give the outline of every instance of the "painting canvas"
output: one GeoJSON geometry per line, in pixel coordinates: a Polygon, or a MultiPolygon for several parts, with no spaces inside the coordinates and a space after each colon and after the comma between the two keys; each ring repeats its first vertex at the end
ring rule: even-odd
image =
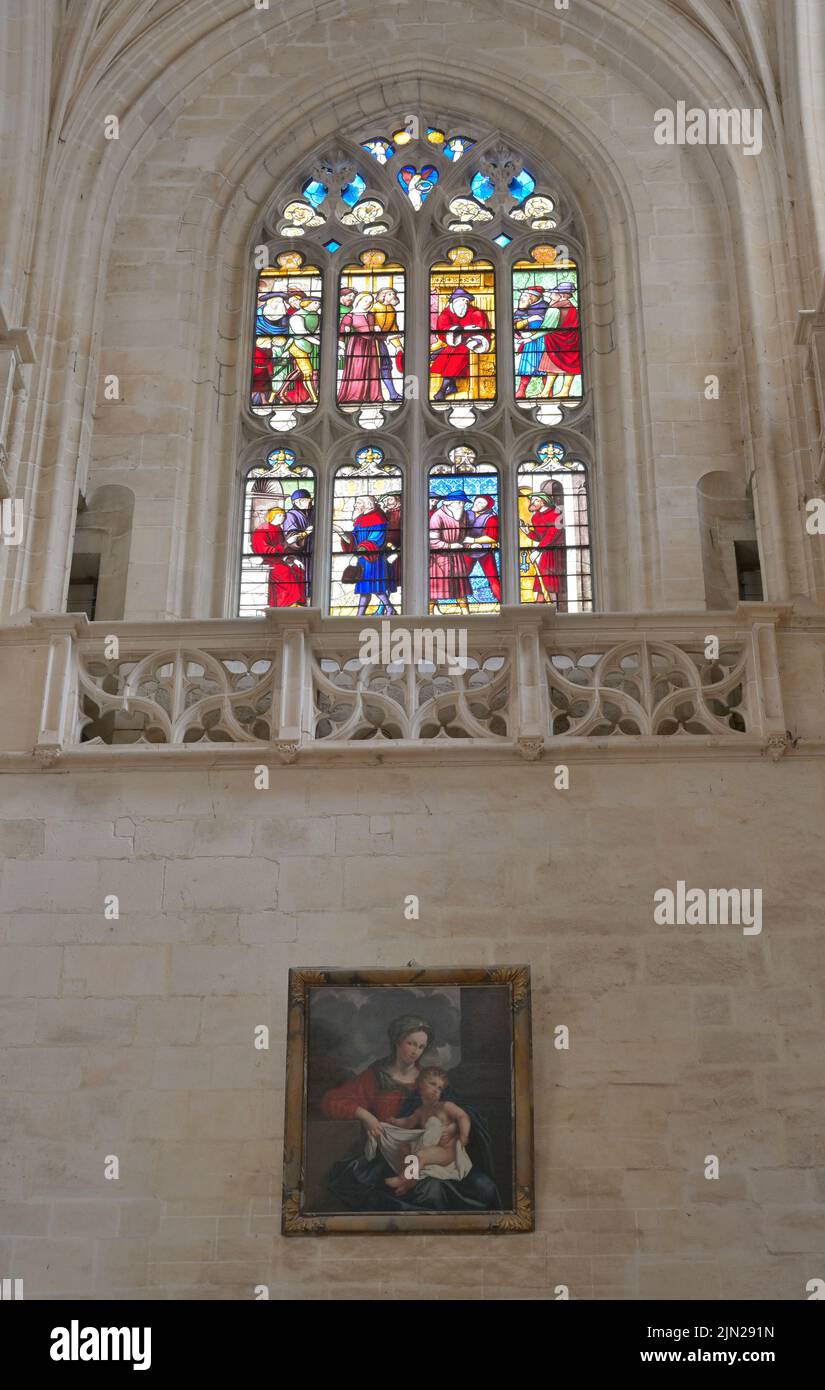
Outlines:
{"type": "Polygon", "coordinates": [[[284,1234],[525,1231],[533,1229],[533,1180],[529,969],[525,965],[463,969],[291,970],[287,1067],[283,1224],[284,1234]]]}

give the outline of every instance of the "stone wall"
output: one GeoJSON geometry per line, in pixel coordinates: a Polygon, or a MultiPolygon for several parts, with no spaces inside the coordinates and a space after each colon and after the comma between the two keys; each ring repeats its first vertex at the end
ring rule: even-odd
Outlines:
{"type": "Polygon", "coordinates": [[[274,771],[269,792],[252,790],[252,769],[8,774],[0,784],[3,1167],[0,1254],[3,1271],[25,1280],[25,1297],[249,1298],[265,1282],[274,1298],[551,1298],[560,1283],[575,1297],[799,1299],[825,1266],[821,1049],[824,954],[818,866],[825,791],[817,761],[797,758],[661,764],[573,763],[569,791],[555,791],[551,761],[505,768],[436,765],[274,771]],[[279,1235],[286,990],[288,966],[404,966],[411,960],[434,966],[527,962],[533,977],[537,1231],[521,1236],[284,1238],[279,1235]],[[653,892],[681,879],[691,886],[762,887],[763,933],[746,937],[738,927],[654,926],[653,892]],[[254,1050],[253,1027],[271,1026],[271,1051],[254,1050]],[[403,898],[420,895],[420,921],[404,921],[403,898]],[[555,1050],[552,1031],[561,1022],[570,1028],[570,1049],[555,1050]],[[120,898],[120,920],[104,920],[103,898],[120,898]],[[720,1158],[719,1181],[703,1177],[708,1153],[720,1158]],[[119,1157],[120,1179],[104,1179],[104,1159],[119,1157]]]}

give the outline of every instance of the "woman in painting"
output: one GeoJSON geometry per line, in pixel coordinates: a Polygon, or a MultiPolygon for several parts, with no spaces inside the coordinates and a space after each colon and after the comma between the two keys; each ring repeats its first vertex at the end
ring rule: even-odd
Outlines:
{"type": "Polygon", "coordinates": [[[339,403],[379,402],[383,399],[381,388],[381,368],[375,316],[372,311],[374,303],[372,294],[364,292],[357,295],[353,301],[352,310],[344,315],[340,324],[340,332],[344,340],[344,364],[338,394],[339,403]]]}
{"type": "MultiPolygon", "coordinates": [[[[365,1157],[362,1146],[358,1155],[334,1164],[327,1175],[327,1184],[339,1202],[348,1210],[361,1212],[462,1211],[479,1212],[501,1210],[501,1202],[494,1178],[488,1127],[477,1111],[448,1087],[442,1098],[464,1107],[471,1121],[470,1153],[473,1165],[467,1176],[457,1182],[422,1177],[409,1192],[399,1193],[389,1190],[385,1180],[394,1176],[393,1170],[379,1152],[372,1158],[365,1157]]],[[[330,1119],[359,1119],[366,1138],[379,1139],[383,1124],[412,1115],[423,1103],[417,1087],[421,1059],[435,1039],[431,1023],[416,1015],[403,1015],[388,1026],[390,1053],[349,1081],[325,1092],[320,1101],[321,1114],[330,1119]]]]}

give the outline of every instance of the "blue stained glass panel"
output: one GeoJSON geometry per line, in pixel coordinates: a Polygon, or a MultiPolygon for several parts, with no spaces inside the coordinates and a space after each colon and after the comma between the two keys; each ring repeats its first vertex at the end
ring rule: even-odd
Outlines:
{"type": "Polygon", "coordinates": [[[504,233],[501,233],[493,238],[494,242],[500,247],[504,248],[511,242],[512,238],[504,233]]]}
{"type": "Polygon", "coordinates": [[[492,196],[494,189],[494,184],[492,179],[480,171],[473,176],[471,183],[471,189],[474,196],[481,202],[485,202],[492,196]]]}
{"type": "Polygon", "coordinates": [[[509,184],[509,189],[511,193],[518,202],[523,202],[534,190],[536,186],[536,180],[528,171],[523,170],[511,180],[509,184]]]}
{"type": "Polygon", "coordinates": [[[454,162],[461,158],[462,156],[475,142],[467,137],[458,136],[448,140],[443,147],[442,152],[447,158],[454,162]]]}
{"type": "Polygon", "coordinates": [[[381,164],[385,164],[394,155],[394,148],[390,142],[384,139],[376,138],[362,143],[362,148],[381,164]]]}
{"type": "Polygon", "coordinates": [[[310,203],[315,208],[319,207],[324,201],[328,195],[328,189],[324,184],[317,180],[311,179],[304,184],[302,190],[303,195],[310,203]]]}
{"type": "Polygon", "coordinates": [[[333,253],[339,249],[340,249],[341,243],[334,239],[332,239],[323,244],[330,253],[333,253]]]}
{"type": "Polygon", "coordinates": [[[341,197],[349,206],[353,206],[361,197],[366,187],[366,182],[360,174],[356,173],[350,182],[343,186],[341,190],[341,197]]]}

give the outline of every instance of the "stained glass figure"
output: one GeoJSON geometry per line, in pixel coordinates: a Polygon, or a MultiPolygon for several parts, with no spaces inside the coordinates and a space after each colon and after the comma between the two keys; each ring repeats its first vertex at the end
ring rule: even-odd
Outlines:
{"type": "Polygon", "coordinates": [[[429,398],[431,402],[473,401],[482,405],[492,405],[496,395],[495,300],[493,267],[489,261],[476,259],[471,248],[459,247],[449,251],[447,260],[432,266],[430,281],[430,326],[431,338],[429,398]]]}
{"type": "Polygon", "coordinates": [[[468,150],[474,145],[475,141],[465,136],[455,136],[448,139],[443,147],[442,152],[445,156],[453,162],[457,162],[467,150],[468,150]]]}
{"type": "MultiPolygon", "coordinates": [[[[337,401],[347,412],[371,405],[394,411],[403,401],[404,367],[405,273],[403,267],[389,260],[383,250],[362,251],[359,264],[343,267],[339,283],[339,315],[337,401]]],[[[374,418],[365,419],[363,410],[359,422],[367,429],[382,423],[381,411],[373,412],[374,418]]]]}
{"type": "Polygon", "coordinates": [[[339,215],[342,224],[357,228],[365,234],[385,233],[388,229],[387,224],[380,221],[385,212],[384,206],[380,200],[371,197],[363,199],[350,210],[339,215]]]}
{"type": "Polygon", "coordinates": [[[382,138],[375,138],[362,143],[362,148],[366,151],[380,164],[385,165],[394,154],[394,148],[390,142],[382,138]]]}
{"type": "Polygon", "coordinates": [[[280,234],[284,236],[299,236],[304,234],[304,229],[308,227],[313,228],[324,225],[325,218],[318,215],[310,204],[303,200],[297,199],[289,202],[285,207],[283,213],[283,222],[280,227],[280,234]]]}
{"type": "Polygon", "coordinates": [[[402,591],[402,476],[399,469],[386,463],[382,449],[368,445],[357,452],[354,465],[345,465],[337,470],[334,481],[333,505],[330,615],[335,616],[390,616],[400,611],[402,591]]]}
{"type": "Polygon", "coordinates": [[[592,611],[593,605],[587,481],[587,470],[582,462],[568,458],[564,444],[549,442],[538,447],[535,459],[520,465],[518,472],[519,579],[520,602],[551,604],[557,611],[576,613],[592,611]]]}
{"type": "Polygon", "coordinates": [[[413,207],[417,212],[421,208],[428,195],[439,179],[439,174],[434,165],[426,164],[419,170],[413,165],[406,165],[398,171],[397,178],[400,187],[406,194],[413,207]]]}
{"type": "Polygon", "coordinates": [[[255,319],[252,383],[250,405],[253,413],[268,417],[272,428],[291,428],[297,411],[304,413],[315,409],[318,402],[320,330],[322,301],[322,277],[318,268],[305,264],[301,253],[294,251],[278,254],[276,267],[262,268],[258,277],[255,319]]]}
{"type": "Polygon", "coordinates": [[[474,450],[452,450],[450,466],[437,466],[431,470],[429,482],[429,612],[446,616],[452,613],[498,613],[501,601],[499,534],[499,482],[497,470],[490,465],[478,464],[469,458],[474,450]]]}
{"type": "Polygon", "coordinates": [[[253,468],[246,476],[239,616],[256,616],[267,609],[307,606],[310,600],[314,525],[315,476],[312,470],[298,464],[294,450],[277,448],[269,454],[263,467],[253,468]]]}
{"type": "Polygon", "coordinates": [[[582,397],[581,331],[579,322],[577,268],[570,258],[558,258],[556,248],[551,246],[534,247],[531,259],[516,262],[513,273],[514,350],[515,358],[515,399],[527,407],[541,400],[579,401],[582,397]]]}
{"type": "Polygon", "coordinates": [[[534,230],[547,230],[556,226],[556,222],[551,215],[555,206],[552,199],[544,195],[534,195],[526,199],[523,204],[517,205],[510,210],[510,216],[513,220],[529,223],[534,230]]]}
{"type": "Polygon", "coordinates": [[[488,209],[484,208],[474,199],[464,196],[459,196],[452,199],[449,204],[449,212],[459,221],[450,224],[450,231],[471,230],[472,225],[492,220],[494,214],[488,209]]]}

